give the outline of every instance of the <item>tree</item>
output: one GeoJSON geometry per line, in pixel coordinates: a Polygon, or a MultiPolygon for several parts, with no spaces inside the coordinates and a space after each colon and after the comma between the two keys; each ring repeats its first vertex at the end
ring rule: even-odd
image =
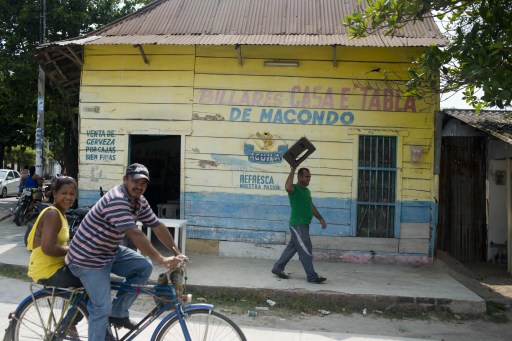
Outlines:
{"type": "MultiPolygon", "coordinates": [[[[13,14],[21,9],[16,1],[0,1],[0,92],[0,163],[2,163],[6,151],[10,151],[13,146],[20,145],[29,145],[34,139],[34,129],[32,123],[35,118],[36,99],[34,95],[28,95],[27,89],[33,88],[38,78],[34,68],[27,70],[26,65],[34,62],[28,52],[27,45],[33,45],[35,41],[30,27],[19,28],[20,24],[19,17],[13,14]]],[[[34,29],[38,30],[36,25],[34,29]]]]}
{"type": "Polygon", "coordinates": [[[421,95],[423,90],[436,91],[440,82],[442,93],[463,90],[464,100],[478,111],[486,107],[497,107],[502,109],[511,105],[512,97],[512,2],[508,0],[425,0],[367,0],[368,6],[363,12],[355,13],[345,18],[345,25],[349,27],[349,35],[358,38],[377,32],[383,32],[387,35],[396,35],[403,25],[434,15],[436,19],[444,25],[449,43],[444,47],[430,46],[427,50],[408,71],[410,79],[407,84],[410,94],[421,95]],[[476,93],[481,90],[481,95],[476,93]]]}
{"type": "MultiPolygon", "coordinates": [[[[33,147],[35,143],[35,131],[37,115],[37,74],[38,66],[34,58],[35,51],[40,39],[39,25],[40,11],[42,0],[0,0],[0,165],[3,161],[4,155],[16,146],[33,147]]],[[[68,0],[53,1],[46,0],[46,38],[47,42],[77,37],[111,22],[120,17],[133,12],[141,6],[150,2],[150,0],[68,0]]],[[[47,82],[45,97],[45,139],[50,141],[51,148],[55,148],[57,160],[66,168],[69,175],[77,177],[78,169],[78,99],[69,97],[54,84],[47,82]]]]}
{"type": "Polygon", "coordinates": [[[15,163],[19,165],[22,167],[25,165],[30,165],[33,161],[35,158],[35,150],[31,148],[19,147],[13,147],[7,152],[6,153],[6,159],[9,159],[11,163],[15,163]]]}

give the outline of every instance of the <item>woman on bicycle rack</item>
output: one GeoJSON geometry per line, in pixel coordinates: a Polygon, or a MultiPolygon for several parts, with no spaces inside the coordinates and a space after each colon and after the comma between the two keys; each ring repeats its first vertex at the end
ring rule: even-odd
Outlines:
{"type": "Polygon", "coordinates": [[[57,177],[52,184],[52,191],[54,199],[53,205],[43,210],[37,219],[28,237],[27,248],[32,251],[28,271],[28,275],[36,282],[47,286],[66,287],[81,287],[81,283],[79,279],[73,275],[64,263],[64,258],[68,251],[69,232],[67,220],[65,216],[65,211],[72,206],[76,199],[77,187],[76,181],[70,177],[57,177]]]}
{"type": "Polygon", "coordinates": [[[146,284],[152,271],[151,260],[171,269],[176,268],[180,262],[186,261],[187,257],[181,255],[167,227],[157,218],[143,194],[149,184],[149,171],[143,164],[133,164],[127,167],[122,183],[109,191],[95,204],[82,221],[70,244],[66,258],[66,262],[73,274],[79,277],[89,297],[87,308],[89,315],[88,340],[105,340],[108,321],[118,327],[122,327],[132,330],[137,325],[129,319],[129,309],[137,296],[137,292],[118,291],[111,305],[111,295],[110,274],[112,273],[125,278],[125,283],[134,284],[146,284]],[[152,229],[164,246],[174,255],[166,258],[154,247],[146,236],[136,225],[136,220],[152,229]],[[142,253],[150,258],[149,259],[131,249],[121,245],[125,234],[142,253]]]}

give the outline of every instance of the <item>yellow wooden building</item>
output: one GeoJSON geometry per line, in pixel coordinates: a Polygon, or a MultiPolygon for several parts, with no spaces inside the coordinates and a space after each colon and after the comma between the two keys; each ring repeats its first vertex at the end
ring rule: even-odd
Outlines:
{"type": "Polygon", "coordinates": [[[427,262],[433,258],[437,220],[437,176],[434,171],[435,119],[440,104],[437,93],[418,98],[404,96],[407,69],[412,61],[430,45],[443,45],[444,40],[432,19],[409,24],[391,38],[378,34],[359,40],[350,40],[342,23],[344,16],[360,8],[356,1],[316,0],[157,0],[135,13],[84,36],[43,46],[36,57],[47,75],[79,98],[80,121],[79,154],[79,200],[81,205],[93,204],[99,197],[99,188],[108,189],[119,183],[127,164],[140,161],[149,167],[152,180],[146,195],[156,211],[163,215],[187,220],[187,250],[233,256],[276,258],[288,239],[289,203],[283,186],[290,169],[282,154],[299,138],[306,136],[317,149],[301,166],[310,168],[313,201],[328,223],[326,231],[315,221],[310,225],[315,257],[353,261],[427,262]]]}

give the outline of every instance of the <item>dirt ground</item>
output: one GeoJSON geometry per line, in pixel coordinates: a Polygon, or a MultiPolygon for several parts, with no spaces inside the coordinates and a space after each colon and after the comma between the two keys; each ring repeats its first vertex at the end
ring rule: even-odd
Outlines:
{"type": "MultiPolygon", "coordinates": [[[[274,307],[267,305],[269,310],[257,310],[257,316],[253,317],[248,316],[246,308],[241,304],[216,304],[216,309],[222,312],[241,326],[312,331],[353,333],[383,336],[427,339],[431,340],[458,341],[462,340],[467,341],[495,341],[512,340],[512,278],[503,266],[493,266],[483,263],[462,264],[446,256],[441,256],[443,264],[450,275],[485,299],[488,303],[488,313],[480,316],[464,316],[447,313],[397,313],[392,316],[381,311],[352,311],[340,314],[331,313],[324,315],[317,313],[306,313],[284,309],[278,309],[279,299],[268,297],[278,303],[274,307]]],[[[152,300],[138,302],[140,309],[153,305],[152,300]]]]}
{"type": "MultiPolygon", "coordinates": [[[[370,313],[366,315],[355,313],[349,315],[335,314],[320,317],[319,315],[309,316],[296,315],[288,318],[276,317],[266,313],[253,318],[245,316],[231,316],[240,326],[255,326],[269,328],[300,330],[311,330],[327,332],[342,332],[394,337],[404,337],[437,340],[494,341],[510,340],[512,327],[511,322],[505,323],[496,323],[483,320],[443,319],[433,316],[426,320],[411,318],[389,319],[374,313],[370,313]]],[[[512,318],[512,314],[508,313],[508,319],[512,318]]]]}
{"type": "MultiPolygon", "coordinates": [[[[230,318],[242,327],[247,326],[276,329],[351,333],[395,337],[416,338],[434,340],[457,341],[497,341],[510,340],[512,325],[512,312],[508,310],[503,311],[499,310],[481,317],[472,317],[437,314],[430,314],[419,317],[411,316],[399,316],[395,318],[384,317],[381,312],[368,311],[363,315],[363,311],[347,314],[332,314],[322,315],[318,313],[307,314],[299,312],[287,311],[274,311],[273,307],[269,307],[268,311],[257,310],[257,316],[253,317],[248,316],[247,311],[242,311],[236,306],[227,306],[216,304],[216,309],[230,318]]],[[[133,308],[142,310],[145,305],[152,307],[152,301],[143,302],[139,301],[133,308]]]]}

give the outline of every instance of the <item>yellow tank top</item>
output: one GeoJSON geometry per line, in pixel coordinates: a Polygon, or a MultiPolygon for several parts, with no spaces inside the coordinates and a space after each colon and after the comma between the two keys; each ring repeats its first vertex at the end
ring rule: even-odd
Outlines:
{"type": "Polygon", "coordinates": [[[32,251],[28,269],[28,275],[36,282],[40,280],[49,278],[55,274],[65,264],[64,260],[65,256],[55,257],[46,255],[42,250],[40,245],[34,249],[33,245],[36,231],[40,220],[47,210],[52,209],[56,210],[59,214],[61,221],[61,228],[57,236],[57,244],[65,246],[69,239],[69,229],[67,220],[57,208],[50,206],[42,211],[39,215],[28,237],[27,244],[27,249],[32,251]]]}

